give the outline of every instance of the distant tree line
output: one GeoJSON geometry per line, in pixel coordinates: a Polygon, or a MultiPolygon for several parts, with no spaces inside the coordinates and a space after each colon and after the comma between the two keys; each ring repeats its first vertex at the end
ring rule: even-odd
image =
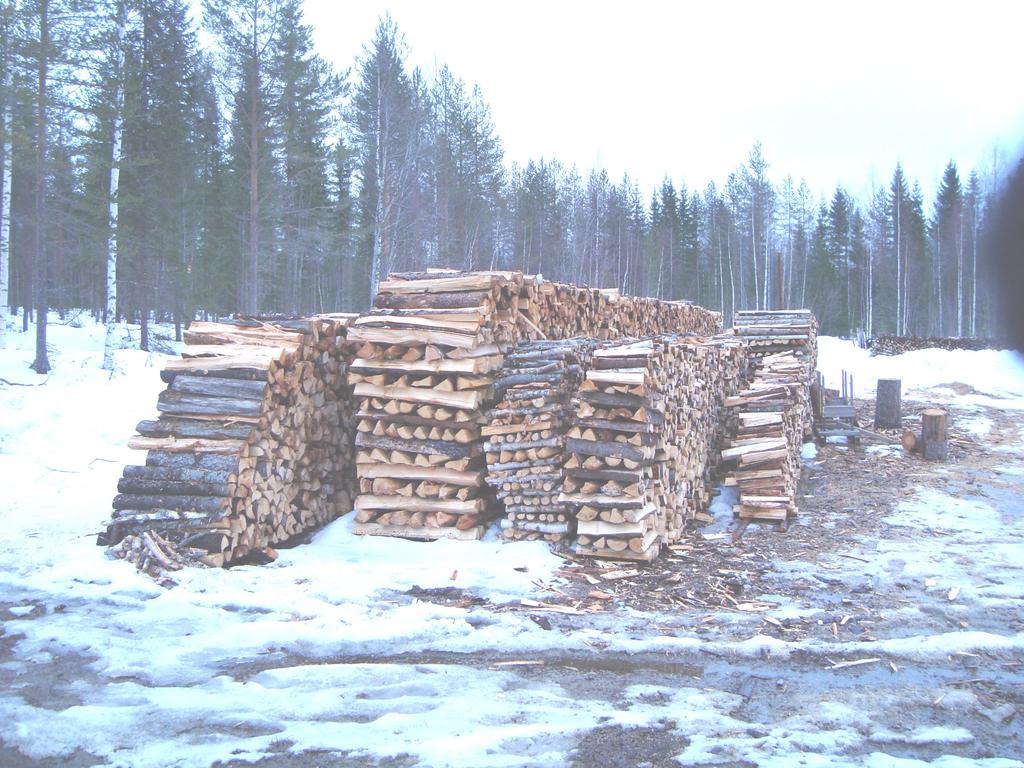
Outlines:
{"type": "MultiPolygon", "coordinates": [[[[518,269],[555,279],[670,299],[688,299],[730,315],[737,309],[809,306],[831,334],[991,335],[995,329],[981,247],[988,212],[999,185],[997,169],[965,178],[951,161],[932,202],[898,165],[889,183],[861,202],[840,186],[829,199],[818,200],[804,181],[773,181],[760,143],[720,187],[691,190],[667,177],[649,198],[629,176],[615,183],[602,168],[583,173],[548,158],[508,166],[484,96],[443,67],[433,79],[408,65],[404,41],[390,18],[382,19],[350,71],[337,71],[315,52],[300,0],[204,0],[202,25],[218,48],[202,52],[187,0],[8,0],[0,11],[2,213],[0,243],[0,313],[23,307],[28,314],[84,306],[99,315],[142,322],[145,347],[151,318],[183,323],[199,314],[359,310],[367,307],[378,280],[390,271],[442,266],[466,269],[518,269]]],[[[41,324],[36,370],[46,370],[45,324],[41,324]]]]}

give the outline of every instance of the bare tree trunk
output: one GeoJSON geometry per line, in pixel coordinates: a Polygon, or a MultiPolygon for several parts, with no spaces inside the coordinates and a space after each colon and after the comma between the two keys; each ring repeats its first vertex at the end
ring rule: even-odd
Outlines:
{"type": "Polygon", "coordinates": [[[724,275],[723,252],[721,241],[721,230],[715,223],[718,257],[718,270],[720,301],[720,309],[724,317],[725,307],[725,280],[724,275]]]}
{"type": "Polygon", "coordinates": [[[901,211],[902,203],[901,199],[897,196],[896,205],[896,229],[895,246],[897,267],[896,286],[896,335],[902,335],[903,330],[902,323],[902,254],[901,231],[901,211]]]}
{"type": "MultiPolygon", "coordinates": [[[[6,328],[8,315],[9,291],[10,226],[12,143],[11,139],[12,117],[11,103],[13,99],[12,79],[12,66],[6,50],[10,47],[9,39],[4,54],[3,108],[0,117],[0,129],[3,135],[2,156],[0,160],[3,166],[0,197],[0,350],[6,347],[6,328]]],[[[8,38],[10,31],[10,22],[7,26],[8,38]]]]}
{"type": "Polygon", "coordinates": [[[755,291],[755,309],[763,309],[760,293],[760,276],[758,273],[758,251],[756,239],[756,230],[753,199],[751,202],[750,220],[751,232],[751,252],[753,264],[753,279],[755,291]]]}
{"type": "Polygon", "coordinates": [[[971,224],[971,247],[972,263],[971,286],[970,333],[972,337],[976,337],[977,299],[977,242],[976,209],[972,211],[971,224]]]}
{"type": "Polygon", "coordinates": [[[247,280],[242,310],[252,314],[258,313],[259,281],[259,219],[260,213],[259,190],[259,156],[260,152],[259,115],[259,82],[257,53],[258,49],[257,26],[253,24],[252,59],[249,64],[249,86],[250,94],[249,117],[250,121],[249,152],[249,211],[247,261],[247,280]]]}
{"type": "Polygon", "coordinates": [[[43,374],[48,373],[50,369],[46,345],[47,304],[44,225],[46,221],[45,198],[45,172],[47,116],[47,90],[49,35],[49,0],[39,0],[39,53],[37,73],[37,126],[35,168],[36,175],[35,206],[36,223],[35,230],[35,257],[33,267],[33,287],[36,316],[36,356],[32,366],[36,373],[43,374]]]}
{"type": "Polygon", "coordinates": [[[108,249],[106,269],[106,327],[102,368],[106,370],[113,371],[113,342],[116,324],[119,198],[119,176],[122,157],[122,139],[124,84],[123,70],[124,66],[123,44],[125,39],[127,18],[123,0],[118,5],[118,29],[116,59],[116,90],[110,175],[109,181],[108,234],[108,249]]]}
{"type": "Polygon", "coordinates": [[[869,249],[868,253],[867,298],[866,323],[868,336],[873,338],[874,332],[873,320],[874,302],[874,294],[873,257],[872,251],[869,249]]]}
{"type": "Polygon", "coordinates": [[[382,93],[383,79],[378,58],[376,95],[377,103],[375,118],[376,159],[377,191],[375,203],[374,226],[370,276],[369,306],[373,306],[373,301],[377,293],[380,280],[383,252],[383,231],[385,224],[385,203],[384,199],[387,173],[386,166],[387,161],[386,146],[386,120],[382,113],[385,107],[382,93]]]}
{"type": "Polygon", "coordinates": [[[962,338],[963,334],[964,309],[963,292],[964,285],[963,274],[964,261],[963,254],[963,235],[962,207],[961,213],[957,223],[958,228],[957,269],[957,281],[956,285],[957,297],[957,336],[962,338]]]}
{"type": "Polygon", "coordinates": [[[936,278],[938,298],[938,314],[937,335],[943,336],[946,335],[943,294],[944,293],[942,261],[942,252],[941,248],[942,242],[941,231],[937,231],[936,244],[936,278]]]}
{"type": "Polygon", "coordinates": [[[727,229],[727,251],[729,268],[731,291],[729,316],[729,324],[731,327],[736,308],[736,285],[731,246],[731,229],[727,229]]]}

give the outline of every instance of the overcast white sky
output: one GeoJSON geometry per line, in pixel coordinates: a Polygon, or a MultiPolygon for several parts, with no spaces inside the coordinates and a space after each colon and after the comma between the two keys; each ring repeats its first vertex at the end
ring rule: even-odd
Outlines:
{"type": "Polygon", "coordinates": [[[626,170],[639,181],[645,195],[667,174],[692,188],[723,181],[760,139],[777,182],[787,173],[806,178],[816,192],[828,192],[840,181],[856,195],[864,195],[872,181],[887,181],[897,161],[930,192],[949,158],[956,160],[965,179],[968,169],[990,164],[994,139],[1007,157],[1016,153],[1024,138],[1024,3],[1014,0],[999,2],[829,2],[689,2],[525,0],[516,1],[306,0],[306,20],[315,27],[318,51],[340,67],[348,67],[372,35],[377,17],[389,11],[407,41],[410,63],[432,72],[446,62],[458,78],[481,85],[510,161],[554,156],[585,171],[598,164],[617,181],[626,170]]]}

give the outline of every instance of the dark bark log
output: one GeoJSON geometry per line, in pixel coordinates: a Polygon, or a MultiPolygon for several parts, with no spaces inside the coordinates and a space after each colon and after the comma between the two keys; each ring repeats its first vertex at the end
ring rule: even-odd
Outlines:
{"type": "Polygon", "coordinates": [[[209,454],[175,453],[160,451],[149,451],[146,458],[146,467],[162,467],[185,468],[219,471],[237,471],[239,466],[239,460],[237,456],[209,454]]]}
{"type": "Polygon", "coordinates": [[[410,308],[462,308],[477,307],[492,296],[490,291],[466,291],[428,294],[378,294],[374,300],[374,307],[381,308],[399,309],[410,308]]]}
{"type": "Polygon", "coordinates": [[[259,381],[219,378],[205,376],[177,375],[169,387],[170,391],[185,394],[236,399],[253,400],[259,401],[264,397],[268,384],[264,381],[259,381]]]}
{"type": "Polygon", "coordinates": [[[605,458],[620,458],[643,462],[647,457],[641,449],[623,443],[611,443],[573,438],[567,438],[566,443],[566,451],[583,455],[594,456],[605,458]]]}
{"type": "Polygon", "coordinates": [[[160,379],[169,385],[177,378],[182,376],[223,379],[266,382],[268,373],[266,369],[238,368],[237,369],[215,370],[206,371],[194,370],[184,373],[165,369],[160,372],[160,379]]]}
{"type": "Polygon", "coordinates": [[[228,501],[225,497],[202,496],[181,496],[159,495],[125,494],[121,493],[114,497],[112,504],[113,510],[144,510],[155,509],[189,511],[210,515],[219,513],[227,508],[228,501]]]}
{"type": "Polygon", "coordinates": [[[521,363],[542,364],[553,363],[557,361],[565,361],[578,362],[579,356],[579,349],[571,347],[561,348],[556,348],[528,351],[519,351],[507,354],[505,358],[505,364],[509,366],[521,363]]]}
{"type": "Polygon", "coordinates": [[[523,390],[505,391],[498,400],[506,400],[510,402],[518,402],[542,398],[548,403],[565,401],[568,397],[568,393],[563,389],[555,387],[548,387],[523,390]]]}
{"type": "Polygon", "coordinates": [[[559,456],[546,459],[541,459],[526,461],[490,464],[488,467],[490,473],[494,473],[532,468],[546,467],[551,466],[560,466],[563,462],[564,458],[559,456]]]}
{"type": "Polygon", "coordinates": [[[119,493],[148,496],[180,496],[227,497],[231,492],[230,486],[227,482],[217,483],[186,481],[156,480],[136,479],[129,477],[122,477],[119,481],[117,487],[119,493]]]}
{"type": "Polygon", "coordinates": [[[209,420],[186,419],[170,417],[166,417],[156,421],[148,420],[140,421],[135,430],[141,435],[156,437],[174,436],[179,437],[217,439],[247,439],[252,432],[254,425],[246,423],[225,423],[209,420]]]}
{"type": "Polygon", "coordinates": [[[563,437],[552,438],[533,441],[525,441],[509,443],[494,443],[486,442],[484,446],[485,450],[494,452],[507,451],[527,450],[537,448],[558,447],[562,447],[563,443],[563,437]]]}
{"type": "Polygon", "coordinates": [[[638,395],[602,392],[598,391],[582,391],[577,394],[580,399],[595,405],[618,407],[638,408],[643,407],[651,409],[655,408],[657,404],[649,397],[638,395]]]}
{"type": "Polygon", "coordinates": [[[390,450],[397,450],[412,453],[442,455],[454,458],[466,458],[479,454],[479,446],[471,444],[461,444],[452,442],[435,440],[413,440],[397,439],[381,436],[376,436],[365,433],[357,433],[355,442],[357,446],[365,448],[380,448],[390,450]]]}
{"type": "Polygon", "coordinates": [[[647,422],[635,422],[617,421],[594,418],[579,418],[574,421],[574,425],[584,428],[591,428],[605,430],[609,430],[613,432],[642,433],[654,433],[654,424],[647,422]]]}
{"type": "Polygon", "coordinates": [[[166,391],[159,394],[157,409],[162,413],[185,415],[194,414],[229,417],[233,416],[248,417],[255,417],[260,415],[262,405],[261,401],[206,397],[195,395],[186,395],[174,392],[166,391]]]}
{"type": "Polygon", "coordinates": [[[628,356],[611,358],[607,357],[594,357],[590,362],[590,367],[595,370],[614,370],[628,368],[643,368],[647,367],[650,355],[643,355],[641,356],[628,356]]]}
{"type": "Polygon", "coordinates": [[[523,505],[505,505],[506,513],[524,513],[539,514],[552,513],[557,514],[561,513],[564,514],[566,510],[565,506],[560,504],[543,506],[539,505],[535,506],[523,505]]]}
{"type": "Polygon", "coordinates": [[[573,365],[551,373],[529,374],[515,374],[496,379],[493,385],[493,393],[495,398],[501,398],[510,387],[525,384],[545,384],[549,383],[556,384],[563,382],[570,375],[578,374],[579,366],[573,365]]]}
{"type": "Polygon", "coordinates": [[[562,479],[561,472],[555,472],[553,473],[541,473],[518,476],[504,476],[493,474],[486,478],[486,482],[490,485],[499,487],[504,484],[509,483],[514,485],[519,484],[552,482],[557,484],[549,493],[559,492],[562,479]]]}
{"type": "Polygon", "coordinates": [[[210,523],[222,516],[218,514],[213,516],[197,512],[159,509],[149,510],[119,510],[113,516],[106,530],[98,535],[97,544],[104,546],[110,546],[119,542],[129,535],[153,531],[170,540],[179,540],[190,534],[200,533],[211,534],[223,542],[223,535],[210,531],[210,523]]]}
{"type": "MultiPolygon", "coordinates": [[[[227,484],[230,480],[233,471],[219,471],[171,467],[126,465],[123,470],[123,478],[133,481],[148,482],[191,482],[218,485],[227,484]]],[[[266,468],[258,469],[256,471],[262,471],[266,468]]],[[[233,469],[237,470],[237,466],[233,469]]]]}
{"type": "Polygon", "coordinates": [[[609,469],[593,470],[581,468],[565,469],[566,476],[577,480],[604,481],[612,481],[629,484],[646,481],[647,474],[639,470],[623,470],[609,469]]]}

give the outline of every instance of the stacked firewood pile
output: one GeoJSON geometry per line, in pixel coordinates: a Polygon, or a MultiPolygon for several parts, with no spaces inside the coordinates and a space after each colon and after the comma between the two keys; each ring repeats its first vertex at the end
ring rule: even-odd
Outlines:
{"type": "Polygon", "coordinates": [[[993,339],[950,337],[928,337],[885,335],[869,339],[868,346],[873,355],[896,355],[911,351],[926,349],[961,350],[1008,349],[1007,345],[993,339]]]}
{"type": "Polygon", "coordinates": [[[193,322],[186,334],[187,347],[181,359],[169,361],[161,376],[169,384],[158,400],[159,419],[140,422],[129,447],[148,451],[144,466],[125,466],[110,519],[98,543],[113,546],[129,536],[140,537],[134,547],[120,548],[158,562],[157,551],[202,550],[208,564],[221,565],[261,552],[317,527],[350,510],[354,491],[351,449],[353,424],[345,378],[347,329],[354,315],[333,315],[293,321],[242,320],[232,323],[193,322]]]}
{"type": "Polygon", "coordinates": [[[487,480],[504,508],[505,516],[501,523],[503,537],[510,540],[537,540],[559,541],[575,533],[575,521],[559,498],[562,489],[565,435],[572,414],[571,399],[583,376],[596,342],[585,337],[567,340],[524,342],[509,353],[495,383],[495,394],[500,400],[487,414],[487,425],[481,430],[486,439],[487,480]]]}
{"type": "MultiPolygon", "coordinates": [[[[739,423],[735,410],[726,406],[727,400],[746,386],[748,373],[747,348],[726,335],[680,346],[681,362],[676,374],[682,379],[676,397],[668,406],[678,412],[675,440],[678,447],[675,451],[676,512],[674,521],[670,519],[670,531],[680,531],[691,522],[706,524],[714,520],[707,511],[719,479],[721,444],[736,432],[739,423]]],[[[673,532],[672,540],[678,537],[673,532]]]]}
{"type": "Polygon", "coordinates": [[[816,337],[816,320],[809,310],[753,310],[749,311],[737,311],[734,316],[734,334],[741,339],[748,348],[748,354],[755,360],[757,356],[789,351],[802,355],[815,348],[814,341],[816,337]]]}
{"type": "MultiPolygon", "coordinates": [[[[715,332],[720,328],[721,315],[690,304],[618,297],[613,293],[551,283],[517,272],[434,272],[393,274],[381,284],[373,311],[355,321],[348,338],[361,345],[349,371],[360,419],[356,441],[360,495],[356,502],[356,533],[421,538],[480,538],[486,522],[501,511],[485,481],[486,458],[496,473],[502,465],[552,459],[560,453],[559,438],[543,429],[522,430],[515,422],[488,424],[483,411],[507,394],[516,397],[505,410],[527,407],[538,398],[508,391],[517,373],[508,371],[509,382],[496,381],[507,351],[523,340],[550,341],[581,335],[589,337],[619,336],[625,331],[648,334],[661,330],[715,332]]],[[[543,487],[518,488],[512,480],[495,485],[503,500],[538,534],[559,534],[568,525],[560,506],[543,487]]],[[[568,364],[564,376],[579,376],[580,370],[568,364]]],[[[518,525],[506,530],[525,530],[518,525]]]]}
{"type": "Polygon", "coordinates": [[[358,402],[357,461],[360,494],[356,501],[356,533],[428,539],[446,538],[479,539],[493,508],[486,490],[481,426],[495,371],[502,366],[502,349],[517,338],[514,317],[520,283],[503,273],[394,273],[381,283],[374,310],[358,319],[349,331],[349,339],[359,345],[348,376],[358,402]]]}
{"type": "Polygon", "coordinates": [[[563,501],[573,507],[578,528],[577,553],[618,559],[653,560],[663,545],[677,541],[688,523],[703,516],[710,500],[715,451],[722,436],[724,395],[738,389],[743,373],[743,348],[735,343],[694,337],[659,337],[605,346],[593,352],[592,367],[578,393],[576,421],[568,433],[563,501]]]}
{"type": "Polygon", "coordinates": [[[617,289],[595,289],[545,281],[538,276],[523,276],[518,303],[518,313],[521,329],[528,339],[551,338],[590,337],[601,340],[636,338],[664,333],[695,333],[706,335],[718,333],[721,328],[721,314],[690,303],[620,295],[617,289]]]}
{"type": "Polygon", "coordinates": [[[800,470],[800,450],[812,426],[810,388],[816,366],[816,321],[808,310],[787,312],[737,313],[736,335],[757,346],[747,349],[753,368],[751,381],[745,390],[727,399],[727,405],[736,409],[737,430],[720,455],[730,466],[725,483],[739,488],[739,504],[734,506],[734,513],[742,521],[766,521],[784,523],[797,513],[796,496],[800,470]],[[772,317],[778,318],[778,326],[772,326],[772,317]]]}

